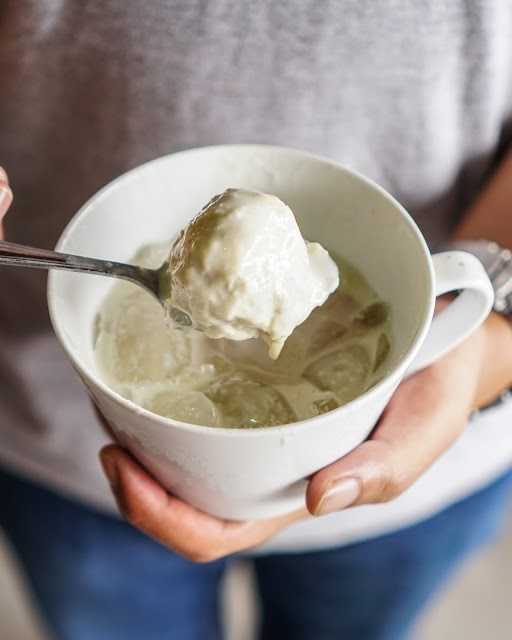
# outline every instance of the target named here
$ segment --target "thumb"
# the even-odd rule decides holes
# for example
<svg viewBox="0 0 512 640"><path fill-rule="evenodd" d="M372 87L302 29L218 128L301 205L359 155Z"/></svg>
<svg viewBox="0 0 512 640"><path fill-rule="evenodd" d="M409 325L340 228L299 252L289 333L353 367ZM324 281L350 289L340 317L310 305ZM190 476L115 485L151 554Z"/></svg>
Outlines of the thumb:
<svg viewBox="0 0 512 640"><path fill-rule="evenodd" d="M336 462L315 474L309 482L306 499L308 510L315 515L321 515L354 505L371 504L389 501L402 493L451 445L465 427L471 408L478 378L478 368L473 360L479 357L476 338L437 363L417 374L400 385L370 439Z"/></svg>

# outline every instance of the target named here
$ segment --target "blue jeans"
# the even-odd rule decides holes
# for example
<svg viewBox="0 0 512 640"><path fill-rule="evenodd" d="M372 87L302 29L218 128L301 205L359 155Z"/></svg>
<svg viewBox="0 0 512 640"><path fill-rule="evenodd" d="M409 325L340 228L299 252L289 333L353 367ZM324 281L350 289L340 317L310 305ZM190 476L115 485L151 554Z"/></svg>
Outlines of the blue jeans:
<svg viewBox="0 0 512 640"><path fill-rule="evenodd" d="M200 566L180 558L121 521L101 514L16 477L0 471L0 523L18 552L42 611L58 640L215 640L222 637L218 613L218 586L229 559ZM512 490L511 471L491 485L424 522L372 540L325 551L300 554L275 554L257 558L254 562L263 610L261 637L265 640L399 640L406 637L424 604L467 554L491 538L501 525Z"/></svg>

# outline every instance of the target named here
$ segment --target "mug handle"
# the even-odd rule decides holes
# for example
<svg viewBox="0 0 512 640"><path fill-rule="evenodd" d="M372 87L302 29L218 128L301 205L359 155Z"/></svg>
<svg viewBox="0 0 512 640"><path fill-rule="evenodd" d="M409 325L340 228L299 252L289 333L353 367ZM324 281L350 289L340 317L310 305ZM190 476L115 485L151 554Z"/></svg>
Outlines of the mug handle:
<svg viewBox="0 0 512 640"><path fill-rule="evenodd" d="M435 293L436 297L452 291L463 290L444 310L434 317L428 334L406 375L410 375L430 365L459 344L480 326L492 309L494 301L494 292L490 281L480 261L474 255L461 251L449 251L432 256L435 278Z"/></svg>

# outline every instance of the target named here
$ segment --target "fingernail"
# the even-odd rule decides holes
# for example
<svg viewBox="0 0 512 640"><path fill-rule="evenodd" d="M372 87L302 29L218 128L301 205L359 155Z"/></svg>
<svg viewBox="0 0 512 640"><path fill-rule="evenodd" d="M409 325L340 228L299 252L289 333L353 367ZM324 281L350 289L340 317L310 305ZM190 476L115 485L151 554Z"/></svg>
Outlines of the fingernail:
<svg viewBox="0 0 512 640"><path fill-rule="evenodd" d="M117 492L119 485L119 475L117 465L115 461L107 455L100 454L100 458L102 466L111 486L114 493Z"/></svg>
<svg viewBox="0 0 512 640"><path fill-rule="evenodd" d="M0 219L6 211L9 205L12 198L12 193L9 187L5 186L0 186Z"/></svg>
<svg viewBox="0 0 512 640"><path fill-rule="evenodd" d="M338 511L350 506L356 501L360 494L361 490L360 481L354 478L343 478L331 486L322 497L315 512L315 515L324 515Z"/></svg>
<svg viewBox="0 0 512 640"><path fill-rule="evenodd" d="M0 181L2 181L8 184L9 183L7 174L5 170L4 170L2 166L0 166Z"/></svg>

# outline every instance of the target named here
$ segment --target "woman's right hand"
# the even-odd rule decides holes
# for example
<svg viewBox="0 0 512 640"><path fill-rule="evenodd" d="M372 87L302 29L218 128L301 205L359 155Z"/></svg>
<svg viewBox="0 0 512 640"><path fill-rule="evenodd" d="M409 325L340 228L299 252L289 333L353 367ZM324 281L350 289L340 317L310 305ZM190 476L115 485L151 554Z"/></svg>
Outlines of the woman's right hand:
<svg viewBox="0 0 512 640"><path fill-rule="evenodd" d="M12 202L13 197L12 192L9 186L8 177L6 173L2 167L0 167L0 239L3 239L3 229L2 222L3 218L10 206Z"/></svg>

